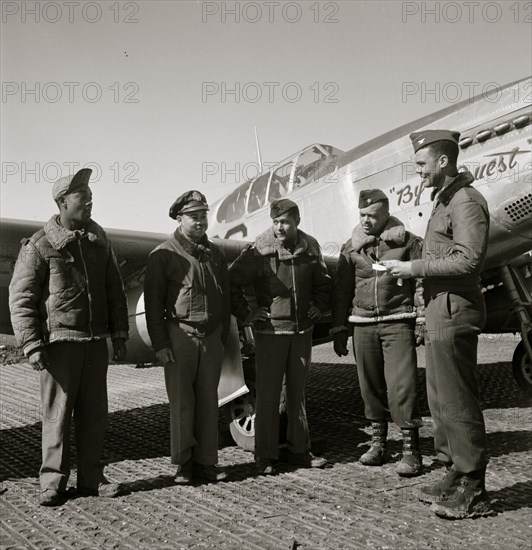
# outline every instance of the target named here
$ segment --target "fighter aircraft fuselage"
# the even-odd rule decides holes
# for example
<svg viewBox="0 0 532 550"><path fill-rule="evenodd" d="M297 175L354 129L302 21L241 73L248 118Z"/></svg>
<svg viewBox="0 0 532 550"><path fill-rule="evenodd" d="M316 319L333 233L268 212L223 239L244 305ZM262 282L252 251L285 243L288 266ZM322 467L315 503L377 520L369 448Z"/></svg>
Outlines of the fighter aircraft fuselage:
<svg viewBox="0 0 532 550"><path fill-rule="evenodd" d="M278 166L287 166L287 160L252 181L245 183L211 208L210 233L225 238L251 240L270 224L268 203L279 196L279 189L298 204L301 214L301 228L317 237L322 246L324 255L336 257L358 221L357 197L361 189L380 188L389 196L391 214L401 219L409 230L423 237L432 207L431 189L424 189L415 170L414 156L409 133L427 128L441 128L457 130L461 133L459 164L461 170L468 169L475 177L475 186L485 197L489 205L491 222L486 269L502 265L519 255L532 249L532 145L531 128L532 80L526 79L501 89L496 103L493 98L482 97L453 106L408 124L344 153L328 146L315 144L289 157L292 163L282 170ZM304 168L308 151L316 148L333 150L333 154L322 161L322 174L314 174L302 182L297 172ZM240 201L238 217L228 210L236 201ZM283 187L278 183L284 177Z"/></svg>

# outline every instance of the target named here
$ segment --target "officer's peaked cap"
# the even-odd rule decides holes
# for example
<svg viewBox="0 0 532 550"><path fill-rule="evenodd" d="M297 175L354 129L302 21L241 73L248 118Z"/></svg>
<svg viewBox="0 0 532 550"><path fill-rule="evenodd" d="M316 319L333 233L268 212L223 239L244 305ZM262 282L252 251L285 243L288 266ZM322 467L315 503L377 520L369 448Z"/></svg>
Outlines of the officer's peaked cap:
<svg viewBox="0 0 532 550"><path fill-rule="evenodd" d="M176 199L170 208L169 215L171 218L176 219L178 215L198 211L208 211L209 209L206 198L202 193L196 190L192 190L184 193Z"/></svg>

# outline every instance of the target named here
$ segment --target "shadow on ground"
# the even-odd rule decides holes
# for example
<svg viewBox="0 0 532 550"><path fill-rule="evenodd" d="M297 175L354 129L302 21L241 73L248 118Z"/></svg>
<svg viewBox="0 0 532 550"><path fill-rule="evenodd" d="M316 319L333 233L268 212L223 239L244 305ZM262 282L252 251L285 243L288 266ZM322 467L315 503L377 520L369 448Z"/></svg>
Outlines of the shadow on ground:
<svg viewBox="0 0 532 550"><path fill-rule="evenodd" d="M307 409L311 434L315 441L318 453L322 452L332 464L356 462L367 447L369 436L365 430L369 424L364 417L363 406L354 367L349 365L332 365L316 363L311 370L307 395ZM166 403L120 411L110 414L104 462L116 462L169 456L169 413ZM15 478L36 477L41 459L41 423L37 423L1 431L0 480ZM483 408L488 409L522 408L531 406L532 400L521 392L514 382L509 363L485 364L479 368ZM489 454L493 457L518 452L526 452L532 450L532 432L523 430L488 433ZM429 415L426 399L424 369L418 369L419 405L423 416ZM432 437L421 437L421 448L424 456L433 455ZM389 446L391 461L397 460L401 450L400 440L391 440ZM237 464L234 473L236 478L248 477L255 474L244 463L240 469ZM220 440L221 446L231 445L224 431ZM71 464L75 465L75 445L72 439ZM151 485L164 482L156 478Z"/></svg>

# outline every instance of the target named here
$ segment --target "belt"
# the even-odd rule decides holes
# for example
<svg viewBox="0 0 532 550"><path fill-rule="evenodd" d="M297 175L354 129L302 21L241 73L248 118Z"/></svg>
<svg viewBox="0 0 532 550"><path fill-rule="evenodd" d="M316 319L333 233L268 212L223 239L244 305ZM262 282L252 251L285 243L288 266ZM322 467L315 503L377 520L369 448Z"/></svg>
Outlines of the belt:
<svg viewBox="0 0 532 550"><path fill-rule="evenodd" d="M209 333L207 331L208 325L204 323L197 323L172 319L170 322L184 331L193 334L197 336L204 337Z"/></svg>
<svg viewBox="0 0 532 550"><path fill-rule="evenodd" d="M432 292L426 290L424 295L425 299L430 298L428 299L432 300L443 294L454 294L463 296L467 297L467 295L474 294L482 291L476 287L472 289L462 289L458 290L452 289L441 290L436 290Z"/></svg>

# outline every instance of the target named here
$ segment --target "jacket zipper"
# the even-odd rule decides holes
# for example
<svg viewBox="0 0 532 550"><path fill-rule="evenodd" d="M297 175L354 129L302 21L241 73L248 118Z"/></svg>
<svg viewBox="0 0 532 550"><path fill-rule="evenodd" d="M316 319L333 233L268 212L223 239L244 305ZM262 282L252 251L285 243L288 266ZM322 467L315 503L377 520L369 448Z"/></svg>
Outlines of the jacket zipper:
<svg viewBox="0 0 532 550"><path fill-rule="evenodd" d="M296 332L299 332L298 313L297 292L295 274L294 264L294 260L292 257L291 262L292 279L293 287L294 302L295 310L295 316Z"/></svg>
<svg viewBox="0 0 532 550"><path fill-rule="evenodd" d="M377 317L380 317L380 315L378 303L378 289L379 271L375 271L375 292L374 290L375 296L375 305L376 309ZM375 250L375 256L377 260L378 263L379 260L379 251L378 242L377 242Z"/></svg>
<svg viewBox="0 0 532 550"><path fill-rule="evenodd" d="M81 243L81 240L78 240L78 245L83 266L87 283L87 293L89 304L89 325L90 337L93 338L92 325L92 299L90 291L89 278L87 270L85 261L83 255Z"/></svg>
<svg viewBox="0 0 532 550"><path fill-rule="evenodd" d="M209 320L209 315L208 302L206 276L207 262L205 264L198 259L199 264L202 277L202 286L204 294L204 308L206 320L205 323L207 324ZM191 309L191 315L192 313L192 307Z"/></svg>

